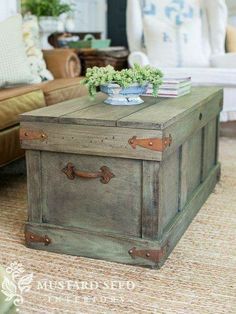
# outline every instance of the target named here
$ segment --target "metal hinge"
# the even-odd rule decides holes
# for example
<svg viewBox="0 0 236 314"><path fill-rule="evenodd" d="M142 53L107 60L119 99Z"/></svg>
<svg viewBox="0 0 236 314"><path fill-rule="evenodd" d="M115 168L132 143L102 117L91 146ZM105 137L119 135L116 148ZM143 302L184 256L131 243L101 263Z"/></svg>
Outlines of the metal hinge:
<svg viewBox="0 0 236 314"><path fill-rule="evenodd" d="M27 232L29 231L25 232L25 235L26 243L29 244L33 242L34 243L42 243L46 246L47 246L51 243L51 239L46 235L44 236L40 236L35 234L31 232Z"/></svg>
<svg viewBox="0 0 236 314"><path fill-rule="evenodd" d="M168 246L167 244L158 250L148 249L138 249L135 247L131 248L128 252L132 258L140 257L141 258L149 260L156 263L160 262L166 255Z"/></svg>
<svg viewBox="0 0 236 314"><path fill-rule="evenodd" d="M36 140L45 141L48 137L46 133L42 130L34 130L22 128L20 130L20 140Z"/></svg>
<svg viewBox="0 0 236 314"><path fill-rule="evenodd" d="M159 138L151 138L139 139L135 136L128 140L128 143L131 145L133 149L136 149L136 146L140 146L147 149L156 151L160 151L160 152L164 151L167 147L171 145L172 141L172 138L170 134L169 137Z"/></svg>

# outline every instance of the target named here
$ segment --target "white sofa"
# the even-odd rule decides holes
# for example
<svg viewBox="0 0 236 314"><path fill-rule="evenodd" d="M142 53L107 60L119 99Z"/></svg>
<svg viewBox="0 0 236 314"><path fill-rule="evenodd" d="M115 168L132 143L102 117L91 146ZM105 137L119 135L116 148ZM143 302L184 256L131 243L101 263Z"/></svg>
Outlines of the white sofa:
<svg viewBox="0 0 236 314"><path fill-rule="evenodd" d="M231 27L227 29L227 8L224 0L127 0L127 31L129 47L131 53L129 57L129 62L131 66L135 63L143 65L149 64L160 68L166 76L192 76L193 85L207 86L212 85L216 85L224 88L224 106L221 118L223 122L236 120L236 31ZM194 64L191 67L191 58L185 62L188 66L182 65L172 67L173 61L169 60L173 54L171 51L166 51L166 57L161 55L162 46L156 54L157 58L151 46L155 44L158 49L158 42L163 46L163 42L157 40L153 35L157 29L162 24L156 24L154 19L160 17L160 12L162 8L154 8L160 4L163 8L164 2L166 5L179 6L182 11L182 6L186 3L191 5L195 1L200 5L201 13L201 26L202 33L204 57L207 63L202 66ZM147 33L145 23L146 14L152 15L153 27L150 31L152 36L151 39L145 37ZM189 54L197 56L196 51L196 47L195 42ZM187 24L188 31L191 27L191 24ZM157 17L154 14L159 10ZM193 36L197 36L195 32Z"/></svg>

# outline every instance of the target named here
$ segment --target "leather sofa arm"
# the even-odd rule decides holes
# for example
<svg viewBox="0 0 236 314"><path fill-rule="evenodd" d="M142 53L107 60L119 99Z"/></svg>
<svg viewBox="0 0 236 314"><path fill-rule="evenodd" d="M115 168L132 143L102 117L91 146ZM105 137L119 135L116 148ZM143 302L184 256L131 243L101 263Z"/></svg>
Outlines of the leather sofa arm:
<svg viewBox="0 0 236 314"><path fill-rule="evenodd" d="M47 50L43 50L43 54L47 67L52 73L55 79L58 78L72 78L77 77L80 75L81 71L81 64L79 59L77 55L73 49L62 49L58 48L58 49Z"/></svg>
<svg viewBox="0 0 236 314"><path fill-rule="evenodd" d="M236 52L236 28L232 26L228 26L227 28L226 35L226 52Z"/></svg>

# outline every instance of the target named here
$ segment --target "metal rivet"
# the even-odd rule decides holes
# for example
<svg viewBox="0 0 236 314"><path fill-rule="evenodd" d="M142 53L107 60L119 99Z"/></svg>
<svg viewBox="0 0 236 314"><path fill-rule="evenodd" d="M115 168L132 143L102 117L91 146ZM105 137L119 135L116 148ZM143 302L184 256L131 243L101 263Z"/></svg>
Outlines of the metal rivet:
<svg viewBox="0 0 236 314"><path fill-rule="evenodd" d="M150 253L146 253L146 257L150 257Z"/></svg>
<svg viewBox="0 0 236 314"><path fill-rule="evenodd" d="M45 242L48 243L50 243L50 240L47 238L45 238Z"/></svg>
<svg viewBox="0 0 236 314"><path fill-rule="evenodd" d="M30 235L30 239L32 239L33 241L34 237L33 235L32 235Z"/></svg>
<svg viewBox="0 0 236 314"><path fill-rule="evenodd" d="M149 146L153 146L153 142L149 142Z"/></svg>
<svg viewBox="0 0 236 314"><path fill-rule="evenodd" d="M133 250L129 250L129 254L132 254L133 252Z"/></svg>
<svg viewBox="0 0 236 314"><path fill-rule="evenodd" d="M45 134L41 134L41 138L44 138L42 139L46 138L46 135Z"/></svg>
<svg viewBox="0 0 236 314"><path fill-rule="evenodd" d="M28 134L26 131L24 134L27 138Z"/></svg>

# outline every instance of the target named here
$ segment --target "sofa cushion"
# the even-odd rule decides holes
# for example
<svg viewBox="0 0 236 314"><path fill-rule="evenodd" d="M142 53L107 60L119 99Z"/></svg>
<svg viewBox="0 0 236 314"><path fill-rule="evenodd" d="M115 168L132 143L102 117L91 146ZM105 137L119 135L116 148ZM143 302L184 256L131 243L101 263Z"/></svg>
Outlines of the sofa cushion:
<svg viewBox="0 0 236 314"><path fill-rule="evenodd" d="M0 132L0 164L1 166L6 164L23 156L24 155L24 151L22 150L20 146L19 135L19 126L14 126L16 127L9 128Z"/></svg>
<svg viewBox="0 0 236 314"><path fill-rule="evenodd" d="M235 68L236 58L236 53L234 52L230 53L226 53L212 56L211 59L211 63L212 67L224 69L229 68L229 69L233 69Z"/></svg>
<svg viewBox="0 0 236 314"><path fill-rule="evenodd" d="M79 97L84 96L88 94L86 86L80 85L81 77L79 78L75 78L57 79L52 81L44 82L40 84L37 84L38 88L42 89L44 93L45 99L47 105L51 105L68 100Z"/></svg>
<svg viewBox="0 0 236 314"><path fill-rule="evenodd" d="M10 98L23 95L32 91L39 90L40 88L36 85L32 85L32 84L30 85L26 85L17 87L1 88L0 91L0 101Z"/></svg>
<svg viewBox="0 0 236 314"><path fill-rule="evenodd" d="M80 85L81 78L74 78L68 79L58 79L28 86L15 88L6 88L0 90L0 130L2 130L17 124L19 121L19 115L22 113L34 110L35 109L40 108L46 105L51 105L68 100L86 95L88 94L85 86Z"/></svg>
<svg viewBox="0 0 236 314"><path fill-rule="evenodd" d="M45 106L45 102L43 92L37 88L33 87L29 87L15 88L5 89L0 91L0 130L6 129L19 123L19 114L33 110Z"/></svg>

